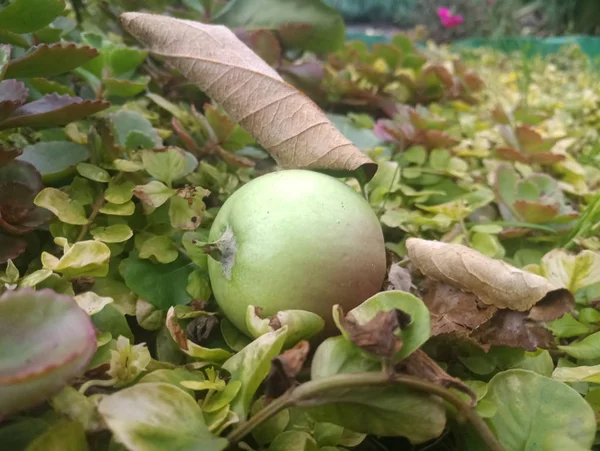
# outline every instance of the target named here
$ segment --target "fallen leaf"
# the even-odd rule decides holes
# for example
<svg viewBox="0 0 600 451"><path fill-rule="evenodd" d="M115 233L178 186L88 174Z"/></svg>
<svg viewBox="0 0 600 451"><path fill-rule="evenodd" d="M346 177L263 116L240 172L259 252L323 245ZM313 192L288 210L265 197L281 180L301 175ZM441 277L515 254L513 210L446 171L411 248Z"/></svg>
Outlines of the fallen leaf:
<svg viewBox="0 0 600 451"><path fill-rule="evenodd" d="M456 333L462 336L469 336L472 332L490 319L499 310L493 306L486 305L474 294L463 291L449 284L437 282L431 279L427 279L419 285L420 294L431 314L432 335L435 336L443 334Z"/></svg>
<svg viewBox="0 0 600 451"><path fill-rule="evenodd" d="M123 13L120 18L124 28L149 47L150 52L165 59L168 65L180 71L190 81L195 83L223 108L232 118L253 135L256 139L275 159L280 166L287 169L297 168L351 170L363 168L370 179L376 171L376 165L339 132L315 103L282 79L279 74L238 39L233 32L222 26L208 25L197 22L141 13Z"/></svg>
<svg viewBox="0 0 600 451"><path fill-rule="evenodd" d="M524 349L531 352L535 351L539 348L544 349L550 348L553 341L553 335L540 323L529 319L527 313L508 310L502 310L497 312L491 320L473 333L472 337L482 344L487 345L506 346Z"/></svg>
<svg viewBox="0 0 600 451"><path fill-rule="evenodd" d="M304 340L299 342L292 348L287 350L280 355L274 358L271 362L271 368L266 380L265 394L267 399L273 399L279 397L296 384L296 376L300 371L308 355L310 348L309 343Z"/></svg>
<svg viewBox="0 0 600 451"><path fill-rule="evenodd" d="M451 244L414 238L409 238L406 243L408 254L413 264L425 275L435 280L451 284L456 287L473 293L486 304L501 308L506 308L523 312L528 310L551 293L554 296L564 296L569 304L574 302L573 296L568 290L556 285L544 277L519 269L500 260L493 259L465 246L458 244Z"/></svg>

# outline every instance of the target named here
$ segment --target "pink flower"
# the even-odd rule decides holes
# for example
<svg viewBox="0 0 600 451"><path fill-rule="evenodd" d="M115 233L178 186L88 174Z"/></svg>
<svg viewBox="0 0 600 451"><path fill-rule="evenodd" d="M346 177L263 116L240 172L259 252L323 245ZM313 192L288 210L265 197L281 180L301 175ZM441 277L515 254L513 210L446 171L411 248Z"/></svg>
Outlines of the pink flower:
<svg viewBox="0 0 600 451"><path fill-rule="evenodd" d="M465 21L462 15L453 15L449 8L438 8L437 13L443 26L447 28L451 28L461 24Z"/></svg>

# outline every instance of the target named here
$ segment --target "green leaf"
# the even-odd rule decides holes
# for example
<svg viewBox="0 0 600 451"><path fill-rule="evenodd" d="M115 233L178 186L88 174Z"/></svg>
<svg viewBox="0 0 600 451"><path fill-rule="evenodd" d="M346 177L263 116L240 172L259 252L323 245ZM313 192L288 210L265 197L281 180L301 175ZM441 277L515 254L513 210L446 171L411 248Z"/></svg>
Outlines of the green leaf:
<svg viewBox="0 0 600 451"><path fill-rule="evenodd" d="M83 225L88 223L84 207L76 201L72 199L64 192L54 188L45 188L35 197L34 202L37 206L48 209L57 216L60 221L68 224L79 225Z"/></svg>
<svg viewBox="0 0 600 451"><path fill-rule="evenodd" d="M337 50L343 46L345 39L345 28L342 16L333 8L318 0L260 0L250 3L243 0L234 0L226 5L217 16L212 19L214 23L223 24L230 28L237 28L278 30L280 36L288 46L316 52L329 52Z"/></svg>
<svg viewBox="0 0 600 451"><path fill-rule="evenodd" d="M403 359L419 348L429 339L431 331L429 311L423 302L418 298L409 293L402 291L389 291L378 293L365 301L357 307L346 314L352 315L358 324L365 324L375 317L378 312L386 312L395 309L399 309L411 316L411 321L409 325L395 332L402 342L402 346L395 356L396 359ZM333 313L336 324L346 339L349 339L349 334L340 323L340 307L336 305Z"/></svg>
<svg viewBox="0 0 600 451"><path fill-rule="evenodd" d="M487 393L483 399L496 405L497 409L496 414L487 420L501 443L507 450L525 450L535 451L567 449L590 449L594 441L596 430L596 424L594 412L584 399L572 388L562 383L526 370L510 370L495 375L489 383ZM560 444L570 443L566 448Z"/></svg>
<svg viewBox="0 0 600 451"><path fill-rule="evenodd" d="M221 451L229 445L226 439L215 436L208 430L201 410L193 397L175 386L167 383L142 383L102 398L98 409L109 428L118 440L131 451L162 451L166 449L176 449L182 451Z"/></svg>
<svg viewBox="0 0 600 451"><path fill-rule="evenodd" d="M104 88L103 92L105 97L133 97L143 92L147 88L151 78L148 76L142 76L133 80L110 78L106 77L101 80Z"/></svg>
<svg viewBox="0 0 600 451"><path fill-rule="evenodd" d="M225 388L217 393L212 395L208 400L209 401L203 403L202 408L204 412L215 412L229 405L236 396L241 388L242 384L240 381L232 381L227 384Z"/></svg>
<svg viewBox="0 0 600 451"><path fill-rule="evenodd" d="M587 250L581 251L578 255L573 255L562 249L554 249L543 257L541 263L542 275L558 285L565 287L573 293L575 293L581 289L594 284L600 282L600 253Z"/></svg>
<svg viewBox="0 0 600 451"><path fill-rule="evenodd" d="M48 427L47 421L33 417L28 417L10 423L0 428L0 441L6 449L13 450L24 450L32 440L33 441L38 436L42 434Z"/></svg>
<svg viewBox="0 0 600 451"><path fill-rule="evenodd" d="M93 181L104 183L108 183L112 178L109 173L105 170L93 164L83 162L76 165L76 169L79 174L83 177L89 179Z"/></svg>
<svg viewBox="0 0 600 451"><path fill-rule="evenodd" d="M560 345L556 347L569 355L578 359L587 360L597 359L600 358L600 331L586 337L582 340L569 345Z"/></svg>
<svg viewBox="0 0 600 451"><path fill-rule="evenodd" d="M136 187L135 183L128 181L116 182L114 179L109 182L108 188L104 191L104 198L109 202L113 204L123 204L131 200L134 192L134 188Z"/></svg>
<svg viewBox="0 0 600 451"><path fill-rule="evenodd" d="M91 316L99 312L107 305L114 302L113 298L107 297L102 297L91 291L87 291L77 295L74 298L79 306Z"/></svg>
<svg viewBox="0 0 600 451"><path fill-rule="evenodd" d="M0 299L0 416L27 409L56 394L76 377L81 375L86 368L96 349L96 341L93 326L88 316L71 297L59 294L47 289L38 291L28 288L5 292ZM31 331L24 335L23 331Z"/></svg>
<svg viewBox="0 0 600 451"><path fill-rule="evenodd" d="M320 344L315 353L311 366L311 380L318 380L337 374L346 373L357 373L373 371L377 371L381 369L381 364L375 360L369 359L365 359L363 354L360 349L341 336L331 337Z"/></svg>
<svg viewBox="0 0 600 451"><path fill-rule="evenodd" d="M110 333L112 337L117 337L121 336L126 337L129 341L133 342L134 338L133 334L123 314L116 308L114 303L106 306L99 312L92 316L92 321L97 329ZM116 341L113 339L114 344L116 345Z"/></svg>
<svg viewBox="0 0 600 451"><path fill-rule="evenodd" d="M223 317L220 322L221 334L228 347L237 352L240 351L252 341L249 338L235 327L230 321Z"/></svg>
<svg viewBox="0 0 600 451"><path fill-rule="evenodd" d="M170 187L173 181L181 178L189 173L186 162L186 156L183 150L175 147L164 148L151 150L144 150L142 153L142 159L144 167L149 174Z"/></svg>
<svg viewBox="0 0 600 451"><path fill-rule="evenodd" d="M98 51L90 47L80 46L70 43L58 43L49 45L44 44L34 47L26 54L20 58L11 60L8 66L5 77L10 78L20 78L49 77L61 74L69 71L93 59L98 55Z"/></svg>
<svg viewBox="0 0 600 451"><path fill-rule="evenodd" d="M110 119L113 133L118 143L122 146L127 146L127 142L129 135L136 132L147 138L149 147L157 147L162 146L162 140L150 122L138 112L121 109L111 115Z"/></svg>
<svg viewBox="0 0 600 451"><path fill-rule="evenodd" d="M22 155L18 157L18 160L29 162L39 171L44 181L50 183L68 177L74 173L76 165L86 160L89 156L87 147L83 145L65 141L41 141L41 142L27 146L23 150Z"/></svg>
<svg viewBox="0 0 600 451"><path fill-rule="evenodd" d="M125 224L115 224L110 226L104 227L96 227L90 231L95 240L101 241L107 243L120 243L126 241L133 236L133 232L129 226Z"/></svg>
<svg viewBox="0 0 600 451"><path fill-rule="evenodd" d="M268 448L268 451L318 451L319 449L313 437L309 433L301 431L285 431L277 436Z"/></svg>
<svg viewBox="0 0 600 451"><path fill-rule="evenodd" d="M134 293L161 309L165 310L174 305L181 305L189 303L193 299L186 291L188 277L194 269L181 257L168 264L155 264L147 260L140 259L135 253L131 253L127 259L123 261L124 267L122 274L126 284Z"/></svg>
<svg viewBox="0 0 600 451"><path fill-rule="evenodd" d="M108 272L108 263L110 256L110 250L106 244L98 241L78 241L71 246L64 245L63 255L60 259L46 251L41 254L41 259L43 267L59 273L68 278L87 276L105 277ZM57 237L55 241L58 245L59 240L65 240Z"/></svg>
<svg viewBox="0 0 600 451"><path fill-rule="evenodd" d="M558 381L567 383L582 382L600 383L600 365L595 365L591 366L580 366L570 367L564 366L555 368L552 374L552 378Z"/></svg>
<svg viewBox="0 0 600 451"><path fill-rule="evenodd" d="M201 189L193 194L191 198L186 199L180 196L172 196L169 205L169 216L172 227L182 230L194 230L200 225L203 214L206 208L205 204L202 200L204 196L204 190Z"/></svg>
<svg viewBox="0 0 600 451"><path fill-rule="evenodd" d="M142 64L148 55L149 51L130 47L117 47L111 49L108 58L108 64L114 77L132 72Z"/></svg>
<svg viewBox="0 0 600 451"><path fill-rule="evenodd" d="M159 207L176 194L177 190L168 187L161 182L157 181L152 181L144 185L140 185L136 186L133 192L141 201L155 208Z"/></svg>
<svg viewBox="0 0 600 451"><path fill-rule="evenodd" d="M128 201L121 204L115 204L108 202L103 205L99 210L99 212L107 215L122 216L132 216L135 210L135 205L132 201Z"/></svg>
<svg viewBox="0 0 600 451"><path fill-rule="evenodd" d="M84 429L82 425L79 421L67 421L63 420L49 427L44 433L39 436L27 447L26 451L88 451L88 445Z"/></svg>
<svg viewBox="0 0 600 451"><path fill-rule="evenodd" d="M288 330L284 347L288 348L293 346L301 340L307 340L322 331L325 325L325 321L318 315L312 312L300 310L286 310L278 312L272 317L279 323L279 327L286 326ZM274 327L270 325L271 318L260 318L257 314L255 306L248 306L246 316L246 325L252 336L256 338L266 333L274 331Z"/></svg>
<svg viewBox="0 0 600 451"><path fill-rule="evenodd" d="M6 30L15 33L28 33L38 30L51 23L55 18L61 14L65 7L64 1L60 0L14 0L11 4L0 10L0 29Z"/></svg>
<svg viewBox="0 0 600 451"><path fill-rule="evenodd" d="M239 381L243 384L239 393L231 404L231 408L239 417L242 420L247 417L252 399L261 383L269 373L271 365L271 360L279 354L285 341L287 330L286 326L263 335L252 342L242 350L230 358L223 364L222 368L230 372L232 381Z"/></svg>
<svg viewBox="0 0 600 451"><path fill-rule="evenodd" d="M446 417L444 405L438 398L403 386L390 386L378 388L333 389L328 392L327 396L331 403L319 407L307 408L307 412L315 421L332 423L357 432L382 436L402 436L408 438L412 444L423 443L436 438L442 434L446 424Z"/></svg>
<svg viewBox="0 0 600 451"><path fill-rule="evenodd" d="M177 250L174 244L168 236L163 236L157 235L149 238L143 242L139 249L139 258L144 259L148 259L152 257L160 263L170 263L176 260L178 256Z"/></svg>
<svg viewBox="0 0 600 451"><path fill-rule="evenodd" d="M592 329L591 327L578 321L569 313L567 313L560 318L550 322L546 325L550 329L557 338L570 338L589 333Z"/></svg>
<svg viewBox="0 0 600 451"><path fill-rule="evenodd" d="M143 376L137 383L156 383L158 382L171 384L181 389L190 395L194 394L193 390L185 388L181 383L183 381L202 381L206 379L200 371L194 371L183 368L176 368L172 370L168 369L160 369L149 373Z"/></svg>
<svg viewBox="0 0 600 451"><path fill-rule="evenodd" d="M364 128L358 128L355 124L348 116L336 114L327 114L328 117L339 131L356 146L361 149L368 149L379 146L383 144L382 140L377 137L373 132L372 129Z"/></svg>
<svg viewBox="0 0 600 451"><path fill-rule="evenodd" d="M212 295L212 291L209 278L208 273L196 270L195 270L189 275L186 290L194 300L201 300L208 301Z"/></svg>
<svg viewBox="0 0 600 451"><path fill-rule="evenodd" d="M500 164L495 174L496 178L495 185L496 192L500 199L509 206L515 203L517 194L516 192L519 179L518 175L512 166L505 164Z"/></svg>
<svg viewBox="0 0 600 451"><path fill-rule="evenodd" d="M275 438L285 430L290 421L290 413L288 409L285 409L260 424L252 430L252 437L256 440L259 445L265 445L272 442ZM265 397L262 396L253 403L251 411L251 417L258 413L262 409L265 407Z"/></svg>
<svg viewBox="0 0 600 451"><path fill-rule="evenodd" d="M53 408L56 412L82 424L85 430L91 432L96 432L103 429L102 420L97 412L95 400L82 394L72 386L64 388L60 393L52 398L50 402Z"/></svg>

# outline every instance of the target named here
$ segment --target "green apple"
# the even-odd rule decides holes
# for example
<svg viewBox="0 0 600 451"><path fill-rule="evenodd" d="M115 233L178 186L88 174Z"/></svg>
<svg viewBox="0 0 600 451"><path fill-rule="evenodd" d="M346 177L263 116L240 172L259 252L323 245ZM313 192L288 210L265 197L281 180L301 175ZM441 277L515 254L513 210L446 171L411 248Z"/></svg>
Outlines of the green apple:
<svg viewBox="0 0 600 451"><path fill-rule="evenodd" d="M217 248L217 256L208 258L208 269L215 298L225 316L244 333L249 334L245 321L248 305L262 307L262 316L269 316L283 310L296 309L309 311L319 315L325 320L327 329L332 329L332 306L339 303L346 312L380 291L386 271L386 260L383 233L377 217L366 200L350 186L331 176L307 170L284 170L261 176L244 185L228 198L218 213L210 230L209 239Z"/></svg>

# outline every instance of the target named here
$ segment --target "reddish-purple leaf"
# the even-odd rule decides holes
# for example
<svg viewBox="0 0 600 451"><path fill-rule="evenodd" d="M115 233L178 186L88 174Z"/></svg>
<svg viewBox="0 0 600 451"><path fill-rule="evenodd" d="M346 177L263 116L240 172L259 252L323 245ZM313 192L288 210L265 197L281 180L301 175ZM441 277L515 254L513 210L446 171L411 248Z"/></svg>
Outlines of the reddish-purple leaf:
<svg viewBox="0 0 600 451"><path fill-rule="evenodd" d="M28 90L23 83L13 79L1 81L0 84L0 121L6 118L27 100L29 91Z"/></svg>
<svg viewBox="0 0 600 451"><path fill-rule="evenodd" d="M0 147L0 167L4 166L9 163L22 154L22 149L12 148L8 148Z"/></svg>
<svg viewBox="0 0 600 451"><path fill-rule="evenodd" d="M50 94L36 101L24 105L19 108L7 119L0 123L0 129L5 129L25 126L36 127L58 126L67 124L74 121L96 113L109 107L109 103L104 101L94 100L84 100L78 97L73 97L66 95L62 96L55 94Z"/></svg>
<svg viewBox="0 0 600 451"><path fill-rule="evenodd" d="M48 45L44 44L33 47L27 54L10 62L6 71L6 78L18 78L47 77L61 74L76 68L98 56L99 52L95 48L84 46L80 46L70 43L57 43Z"/></svg>
<svg viewBox="0 0 600 451"><path fill-rule="evenodd" d="M496 154L503 159L510 161L518 161L524 163L528 163L528 158L517 150L513 148L509 147L501 147L496 150Z"/></svg>
<svg viewBox="0 0 600 451"><path fill-rule="evenodd" d="M261 57L267 63L272 66L278 66L281 61L281 47L279 42L273 33L268 30L257 30L250 35L249 44L253 51Z"/></svg>
<svg viewBox="0 0 600 451"><path fill-rule="evenodd" d="M519 144L521 150L528 153L533 152L542 145L544 141L541 135L534 130L528 126L518 126L515 131L516 138Z"/></svg>
<svg viewBox="0 0 600 451"><path fill-rule="evenodd" d="M0 264L6 263L9 259L13 260L23 253L27 247L27 242L23 239L11 236L6 235L0 232Z"/></svg>
<svg viewBox="0 0 600 451"><path fill-rule="evenodd" d="M539 203L522 200L519 200L514 203L514 208L525 221L535 224L539 224L551 221L559 214L559 208L554 205L547 205Z"/></svg>
<svg viewBox="0 0 600 451"><path fill-rule="evenodd" d="M36 291L32 289L21 289L5 292L0 298L0 416L6 415L33 407L57 393L84 372L96 350L96 338L93 324L88 314L80 308L72 297L58 294L49 289Z"/></svg>
<svg viewBox="0 0 600 451"><path fill-rule="evenodd" d="M529 161L537 163L544 165L550 165L562 161L566 158L564 155L556 154L549 152L540 152L529 155Z"/></svg>

